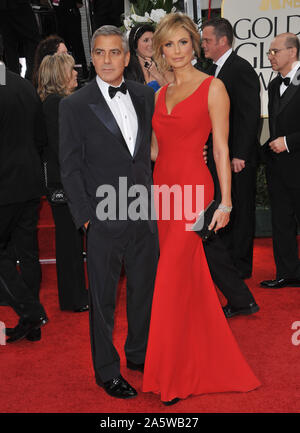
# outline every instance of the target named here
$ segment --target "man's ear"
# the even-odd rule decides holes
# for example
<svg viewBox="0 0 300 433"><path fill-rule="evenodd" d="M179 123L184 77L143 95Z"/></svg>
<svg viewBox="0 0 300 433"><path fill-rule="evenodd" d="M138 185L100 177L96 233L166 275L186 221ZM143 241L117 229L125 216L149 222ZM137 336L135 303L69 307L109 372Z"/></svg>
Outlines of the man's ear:
<svg viewBox="0 0 300 433"><path fill-rule="evenodd" d="M219 43L222 47L223 46L227 45L228 43L227 37L225 36L221 37L220 36Z"/></svg>
<svg viewBox="0 0 300 433"><path fill-rule="evenodd" d="M128 51L125 55L125 67L127 67L129 63L130 59L130 51Z"/></svg>

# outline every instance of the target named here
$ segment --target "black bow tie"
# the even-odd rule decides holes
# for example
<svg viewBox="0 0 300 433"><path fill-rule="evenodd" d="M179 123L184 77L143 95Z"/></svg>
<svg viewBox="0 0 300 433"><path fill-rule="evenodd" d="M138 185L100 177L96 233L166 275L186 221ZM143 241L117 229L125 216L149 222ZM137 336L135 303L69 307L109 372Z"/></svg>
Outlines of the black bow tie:
<svg viewBox="0 0 300 433"><path fill-rule="evenodd" d="M290 82L291 81L289 77L284 78L280 75L279 74L279 78L280 86L283 82L285 85L285 86L289 86Z"/></svg>
<svg viewBox="0 0 300 433"><path fill-rule="evenodd" d="M208 72L208 74L214 76L215 76L216 70L218 66L216 63L214 63L209 67Z"/></svg>
<svg viewBox="0 0 300 433"><path fill-rule="evenodd" d="M119 90L121 93L126 94L127 90L127 87L125 82L124 82L120 85L122 86L117 87L109 86L108 90L110 98L113 98Z"/></svg>

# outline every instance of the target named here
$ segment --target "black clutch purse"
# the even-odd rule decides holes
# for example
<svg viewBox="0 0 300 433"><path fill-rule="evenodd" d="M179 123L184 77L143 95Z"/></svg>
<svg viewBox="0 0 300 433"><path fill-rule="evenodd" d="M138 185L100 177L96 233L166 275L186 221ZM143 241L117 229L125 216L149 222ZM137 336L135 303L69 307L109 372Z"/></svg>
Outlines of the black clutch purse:
<svg viewBox="0 0 300 433"><path fill-rule="evenodd" d="M213 200L212 200L205 210L202 211L197 219L195 223L192 227L192 230L196 232L202 239L204 243L205 240L205 242L212 238L215 234L214 230L209 230L208 227L210 224L212 220L215 211L218 207L217 201Z"/></svg>
<svg viewBox="0 0 300 433"><path fill-rule="evenodd" d="M47 190L46 196L50 204L55 205L67 204L67 199L66 194L62 187L58 186L56 187L58 188L48 187L48 182L47 161L44 161L43 165L44 173L45 186Z"/></svg>
<svg viewBox="0 0 300 433"><path fill-rule="evenodd" d="M53 189L48 189L48 193L47 195L48 201L52 204L56 205L65 204L67 203L67 198L64 190L63 189L59 189L51 190Z"/></svg>

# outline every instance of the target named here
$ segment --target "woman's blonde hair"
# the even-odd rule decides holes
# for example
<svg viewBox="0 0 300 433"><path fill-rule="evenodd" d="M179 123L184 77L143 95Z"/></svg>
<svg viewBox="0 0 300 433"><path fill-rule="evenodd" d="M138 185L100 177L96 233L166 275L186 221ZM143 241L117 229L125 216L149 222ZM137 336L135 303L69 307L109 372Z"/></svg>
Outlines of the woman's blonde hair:
<svg viewBox="0 0 300 433"><path fill-rule="evenodd" d="M169 66L163 56L162 48L163 44L167 42L170 37L174 32L180 28L185 29L190 35L192 42L193 48L195 52L198 57L200 56L200 35L196 25L190 17L180 12L168 14L160 21L154 33L153 42L154 58L160 70L165 71L169 69Z"/></svg>
<svg viewBox="0 0 300 433"><path fill-rule="evenodd" d="M54 93L63 96L70 94L71 92L68 88L68 82L71 78L71 74L75 64L74 58L70 55L66 53L56 53L53 55L48 55L44 57L39 68L38 79L38 94L43 102L47 97L49 95Z"/></svg>

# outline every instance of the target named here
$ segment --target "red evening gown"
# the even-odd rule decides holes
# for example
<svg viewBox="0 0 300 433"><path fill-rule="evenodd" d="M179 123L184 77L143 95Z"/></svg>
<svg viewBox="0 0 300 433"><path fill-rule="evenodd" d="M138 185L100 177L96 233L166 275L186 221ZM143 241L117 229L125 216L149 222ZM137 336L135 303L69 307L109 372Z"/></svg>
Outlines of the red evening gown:
<svg viewBox="0 0 300 433"><path fill-rule="evenodd" d="M144 370L143 391L159 393L163 402L177 397L185 399L188 395L232 391L249 391L258 387L260 383L251 370L241 353L225 317L211 277L200 237L194 232L185 230L186 221L176 219L171 211L171 220L158 219L160 254L153 300L148 344ZM159 94L153 118L153 126L159 146L159 154L155 164L154 177L154 185L181 185L204 185L204 207L213 199L214 190L212 178L203 158L203 147L211 130L211 123L208 111L208 90L213 77L209 77L188 97L176 105L169 115L165 103L167 86L163 87Z"/></svg>

